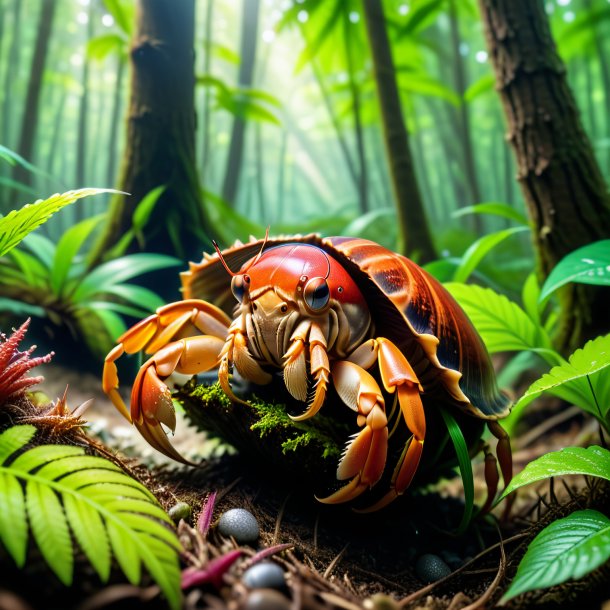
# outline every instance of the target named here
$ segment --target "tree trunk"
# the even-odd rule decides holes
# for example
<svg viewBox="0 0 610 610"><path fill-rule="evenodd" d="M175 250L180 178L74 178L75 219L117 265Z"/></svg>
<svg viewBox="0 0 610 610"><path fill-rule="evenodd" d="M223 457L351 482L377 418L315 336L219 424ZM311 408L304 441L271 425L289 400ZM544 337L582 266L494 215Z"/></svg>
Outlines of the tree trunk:
<svg viewBox="0 0 610 610"><path fill-rule="evenodd" d="M32 156L34 140L39 115L40 97L46 58L48 54L48 49L54 15L57 4L56 0L44 0L41 8L37 30L36 43L31 65L30 76L24 110L22 118L18 151L20 155L29 160ZM20 165L16 165L13 174L14 180L30 185L32 175Z"/></svg>
<svg viewBox="0 0 610 610"><path fill-rule="evenodd" d="M114 184L116 179L119 126L121 118L122 95L124 80L126 61L122 53L118 57L117 73L112 105L110 129L108 144L108 153L106 173L106 184L109 186Z"/></svg>
<svg viewBox="0 0 610 610"><path fill-rule="evenodd" d="M135 33L130 52L132 75L126 139L127 143L119 184L120 189L131 195L116 195L111 202L109 217L91 262L99 262L131 226L133 213L138 204L150 190L160 185L167 185L144 231L146 249L198 260L207 239L212 235L203 208L195 161L194 60L194 0L139 0L137 4Z"/></svg>
<svg viewBox="0 0 610 610"><path fill-rule="evenodd" d="M202 119L202 135L201 173L204 185L207 184L206 177L206 172L209 163L211 110L211 99L209 87L203 87L203 94ZM211 74L212 47L213 37L213 30L212 26L213 16L214 0L207 0L205 28L204 59L203 74L207 75Z"/></svg>
<svg viewBox="0 0 610 610"><path fill-rule="evenodd" d="M517 176L534 226L533 237L538 256L541 277L545 277L562 257L574 250L593 241L610 238L610 197L589 141L584 133L573 96L567 84L565 67L557 53L542 0L479 0L491 59L495 68L497 88L501 97L508 125L508 139L514 151L517 163ZM571 284L560 293L561 315L557 338L558 348L565 352L581 345L585 340L608 330L608 290L579 284Z"/></svg>
<svg viewBox="0 0 610 610"><path fill-rule="evenodd" d="M240 64L238 83L240 87L252 87L258 32L258 21L260 0L243 0L243 9L241 35ZM240 117L234 116L233 125L222 191L222 198L230 204L234 206L238 191L244 147L246 122Z"/></svg>
<svg viewBox="0 0 610 610"><path fill-rule="evenodd" d="M381 3L377 0L364 0L363 4L367 31L370 43L385 140L393 184L399 226L398 230L400 249L403 253L421 262L426 262L436 257L416 179L409 144L409 138L402 112L392 56Z"/></svg>
<svg viewBox="0 0 610 610"><path fill-rule="evenodd" d="M469 106L466 102L462 102L458 109L450 109L456 114L456 132L459 137L460 145L458 158L462 159L467 187L471 197L470 205L482 202L481 194L477 177L474 153L471 136ZM453 75L456 91L462 99L466 90L467 79L465 66L461 51L461 39L456 4L456 0L449 0L449 17L450 35L452 46L452 55L454 60L453 69ZM480 234L482 230L481 215L475 214L472 218L475 233Z"/></svg>
<svg viewBox="0 0 610 610"><path fill-rule="evenodd" d="M8 56L8 62L5 69L3 92L1 140L4 145L11 147L13 142L11 128L14 123L14 117L11 116L13 94L13 80L19 68L21 45L21 0L14 0L13 5L13 21L11 29L12 38Z"/></svg>
<svg viewBox="0 0 610 610"><path fill-rule="evenodd" d="M85 186L85 180L87 164L87 145L88 127L87 123L89 102L89 84L90 60L85 53L82 74L82 93L80 99L78 115L78 126L75 179L75 186L81 188ZM87 41L92 39L94 32L93 28L94 18L93 2L89 4L88 16ZM83 207L80 206L76 209L78 218Z"/></svg>

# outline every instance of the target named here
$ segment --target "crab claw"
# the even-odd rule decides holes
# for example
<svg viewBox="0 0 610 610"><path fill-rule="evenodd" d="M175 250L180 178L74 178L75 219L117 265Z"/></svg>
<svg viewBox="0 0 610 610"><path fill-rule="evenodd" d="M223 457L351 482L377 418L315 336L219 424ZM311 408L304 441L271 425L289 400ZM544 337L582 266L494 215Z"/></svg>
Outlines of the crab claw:
<svg viewBox="0 0 610 610"><path fill-rule="evenodd" d="M164 380L173 373L194 374L212 369L218 364L218 357L224 343L220 338L209 336L186 337L167 345L161 349L142 366L137 375L133 385L131 397L131 420L138 430L151 446L174 460L192 465L193 463L185 459L170 443L162 424L174 432L176 425L176 417L170 390Z"/></svg>

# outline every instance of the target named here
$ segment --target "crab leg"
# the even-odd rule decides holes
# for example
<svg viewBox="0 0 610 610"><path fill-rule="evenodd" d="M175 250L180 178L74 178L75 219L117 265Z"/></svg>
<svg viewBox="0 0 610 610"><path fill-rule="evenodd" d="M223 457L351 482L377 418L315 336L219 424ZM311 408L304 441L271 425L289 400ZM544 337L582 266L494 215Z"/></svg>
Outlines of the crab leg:
<svg viewBox="0 0 610 610"><path fill-rule="evenodd" d="M131 404L131 419L144 438L156 449L168 456L184 463L188 462L173 448L160 424L164 424L174 431L176 422L171 393L164 380L174 372L191 375L206 371L218 366L219 355L224 345L224 340L208 335L189 337L170 343L158 351L140 368L132 389Z"/></svg>
<svg viewBox="0 0 610 610"><path fill-rule="evenodd" d="M125 353L131 354L143 351L148 354L152 354L177 338L178 333L184 333L209 335L223 339L226 335L230 320L223 311L211 304L204 301L192 299L166 305L158 309L156 313L141 321L129 329L117 339L118 345L106 356L102 378L103 390L126 419L132 421L129 411L118 391L119 385L118 373L115 361ZM192 330L188 329L188 324L192 325Z"/></svg>
<svg viewBox="0 0 610 610"><path fill-rule="evenodd" d="M347 502L355 498L379 481L384 471L387 454L388 431L384 400L380 389L374 378L360 366L348 361L338 361L332 365L332 374L336 390L345 404L358 413L357 423L363 428L349 444L338 466L337 475L338 480L352 479L348 484L326 498L318 498L321 502L330 504Z"/></svg>

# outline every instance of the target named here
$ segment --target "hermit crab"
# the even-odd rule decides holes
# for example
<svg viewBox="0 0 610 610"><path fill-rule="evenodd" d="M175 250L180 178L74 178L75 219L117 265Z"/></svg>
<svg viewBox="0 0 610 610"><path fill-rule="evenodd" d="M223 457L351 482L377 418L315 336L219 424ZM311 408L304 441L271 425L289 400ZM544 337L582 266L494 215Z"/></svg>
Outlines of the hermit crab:
<svg viewBox="0 0 610 610"><path fill-rule="evenodd" d="M323 408L331 389L354 414L356 434L350 439L338 465L336 476L344 485L320 501L327 503L350 502L377 484L385 473L386 488L367 510L377 510L389 504L409 487L420 464L426 437L426 413L439 407L454 409L486 423L498 442L496 451L506 485L513 474L509 439L497 422L510 412L510 400L499 390L487 350L464 312L439 282L410 260L366 239L310 235L256 240L217 251L181 274L184 300L161 307L156 313L127 330L106 358L102 386L116 407L132 422L151 445L174 459L183 460L169 441L161 423L174 430L176 417L166 379L175 372L192 375L217 368L220 386L233 401L241 401L231 387L231 374L235 371L255 385L269 384L280 371L287 391L305 406L303 412L292 417L298 421L313 417ZM118 391L117 359L123 354L143 351L150 356L137 374L131 393L131 410L127 409ZM395 463L388 458L388 441L396 427L389 431L388 416L392 404L396 406L400 425L409 433ZM491 468L486 464L489 507L496 492L499 479L494 458Z"/></svg>

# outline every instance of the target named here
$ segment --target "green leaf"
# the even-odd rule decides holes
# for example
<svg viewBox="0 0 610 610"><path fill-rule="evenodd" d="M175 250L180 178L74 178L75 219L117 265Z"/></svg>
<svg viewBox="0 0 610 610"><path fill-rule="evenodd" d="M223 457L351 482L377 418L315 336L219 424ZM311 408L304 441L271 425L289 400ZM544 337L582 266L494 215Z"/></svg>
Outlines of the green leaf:
<svg viewBox="0 0 610 610"><path fill-rule="evenodd" d="M529 231L529 227L524 227L520 226L506 229L483 236L474 242L463 255L461 262L455 272L453 279L456 282L464 282L470 275L485 256L495 247L500 243L515 234L520 232Z"/></svg>
<svg viewBox="0 0 610 610"><path fill-rule="evenodd" d="M435 19L445 3L445 0L426 0L414 4L408 12L402 27L399 32L399 37L412 36L431 24Z"/></svg>
<svg viewBox="0 0 610 610"><path fill-rule="evenodd" d="M607 380L609 376L606 370L610 365L610 334L588 341L583 348L577 350L570 356L568 361L556 366L531 385L514 407L521 408L536 398L544 392L549 392L559 397L572 402L602 421L606 418L610 409L610 385Z"/></svg>
<svg viewBox="0 0 610 610"><path fill-rule="evenodd" d="M128 44L127 40L118 34L108 33L90 39L87 44L87 55L88 57L98 61L103 60L111 54L116 53L120 55L124 55Z"/></svg>
<svg viewBox="0 0 610 610"><path fill-rule="evenodd" d="M92 270L80 284L72 296L75 301L82 301L105 291L110 287L145 273L177 265L181 262L176 258L160 254L140 253L125 256L102 264Z"/></svg>
<svg viewBox="0 0 610 610"><path fill-rule="evenodd" d="M483 75L466 89L463 95L463 99L468 104L482 95L493 91L495 84L495 78L493 74L489 73Z"/></svg>
<svg viewBox="0 0 610 610"><path fill-rule="evenodd" d="M51 288L56 295L61 295L74 258L84 243L89 237L93 231L105 217L105 214L95 216L87 219L71 227L63 234L58 243L56 248L50 275L50 282Z"/></svg>
<svg viewBox="0 0 610 610"><path fill-rule="evenodd" d="M531 543L520 564L514 579L501 601L504 602L528 591L550 587L572 579L579 579L603 564L610 558L610 520L598 511L587 509L576 511L567 517L553 522L537 535Z"/></svg>
<svg viewBox="0 0 610 610"><path fill-rule="evenodd" d="M402 92L408 94L415 94L442 99L457 107L461 104L461 100L458 94L452 88L440 81L420 72L412 72L408 71L407 75L399 79L399 87Z"/></svg>
<svg viewBox="0 0 610 610"><path fill-rule="evenodd" d="M540 299L542 300L560 287L570 282L610 286L610 240L601 240L582 247L565 256L553 269L547 278L541 290Z"/></svg>
<svg viewBox="0 0 610 610"><path fill-rule="evenodd" d="M528 219L513 207L505 203L499 202L487 202L464 207L452 213L452 217L457 218L465 215L474 214L484 214L497 216L511 220L522 226L529 226Z"/></svg>
<svg viewBox="0 0 610 610"><path fill-rule="evenodd" d="M515 475L502 494L499 501L515 490L527 485L557 476L576 475L583 475L599 477L610 481L610 451L598 446L593 446L588 448L576 447L567 447L554 452L547 453L527 464L523 471Z"/></svg>
<svg viewBox="0 0 610 610"><path fill-rule="evenodd" d="M153 210L161 195L165 192L167 185L161 185L150 190L142 199L138 204L133 214L132 223L133 228L136 232L142 230L148 221Z"/></svg>
<svg viewBox="0 0 610 610"><path fill-rule="evenodd" d="M524 308L528 315L533 320L535 324L540 325L541 323L539 297L540 291L540 287L538 283L536 273L532 272L528 276L523 286L522 293L522 300Z"/></svg>
<svg viewBox="0 0 610 610"><path fill-rule="evenodd" d="M106 293L115 295L126 301L140 306L142 309L147 310L151 313L167 303L151 290L134 284L119 284L107 288Z"/></svg>
<svg viewBox="0 0 610 610"><path fill-rule="evenodd" d="M441 407L440 411L446 425L457 455L459 467L464 489L464 512L456 533L460 534L464 532L468 526L471 520L474 503L474 480L472 466L467 445L462 432L456 421L446 408Z"/></svg>
<svg viewBox="0 0 610 610"><path fill-rule="evenodd" d="M118 192L110 189L102 189L86 188L59 194L55 194L45 200L40 200L32 204L27 204L20 209L12 211L4 217L0 218L0 257L12 249L28 234L46 221L57 211L81 198L107 192Z"/></svg>
<svg viewBox="0 0 610 610"><path fill-rule="evenodd" d="M489 352L532 350L537 352L548 361L554 364L558 361L558 356L554 354L550 338L544 329L536 325L523 309L503 295L497 293L491 289L478 286L458 283L448 283L444 285L465 311L481 336Z"/></svg>
<svg viewBox="0 0 610 610"><path fill-rule="evenodd" d="M123 33L130 37L133 31L133 24L135 20L135 6L132 0L103 0L104 4L106 8L113 18L116 24Z"/></svg>
<svg viewBox="0 0 610 610"><path fill-rule="evenodd" d="M130 581L138 586L141 574L141 564L145 566L168 600L172 609L177 610L181 607L179 558L180 544L167 516L152 495L144 486L127 475L114 464L100 457L86 455L81 447L58 445L43 445L30 449L25 447L35 433L34 426L14 426L0 434L0 541L19 566L24 566L29 524L33 538L46 562L64 584L71 583L74 558L73 535L103 582L108 580L113 554Z"/></svg>

